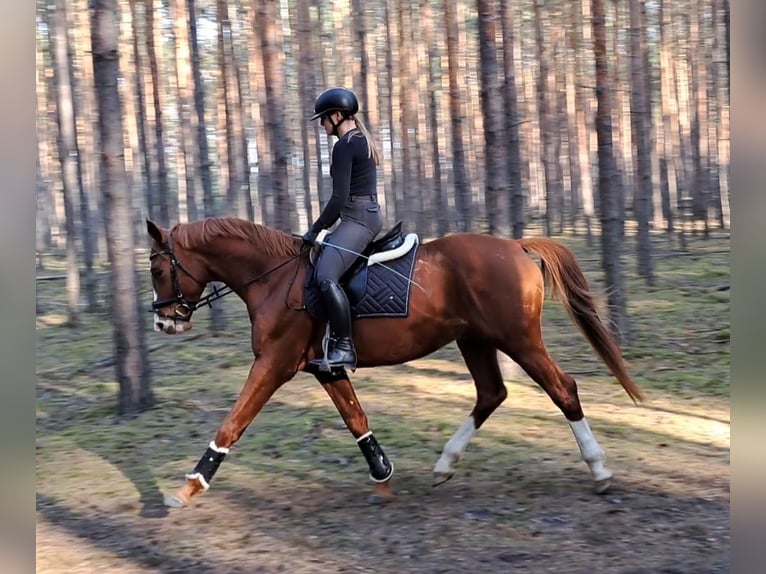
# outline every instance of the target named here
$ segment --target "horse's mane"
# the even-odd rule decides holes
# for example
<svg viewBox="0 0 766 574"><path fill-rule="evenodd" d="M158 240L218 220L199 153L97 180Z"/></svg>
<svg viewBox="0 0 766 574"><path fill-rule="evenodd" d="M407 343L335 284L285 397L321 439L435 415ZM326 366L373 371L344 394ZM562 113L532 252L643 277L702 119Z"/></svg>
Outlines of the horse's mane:
<svg viewBox="0 0 766 574"><path fill-rule="evenodd" d="M171 232L175 241L184 248L191 249L204 245L217 238L227 238L243 240L256 245L265 255L276 256L288 256L297 255L299 251L299 245L296 238L281 231L242 219L231 217L215 217L192 222L176 224Z"/></svg>

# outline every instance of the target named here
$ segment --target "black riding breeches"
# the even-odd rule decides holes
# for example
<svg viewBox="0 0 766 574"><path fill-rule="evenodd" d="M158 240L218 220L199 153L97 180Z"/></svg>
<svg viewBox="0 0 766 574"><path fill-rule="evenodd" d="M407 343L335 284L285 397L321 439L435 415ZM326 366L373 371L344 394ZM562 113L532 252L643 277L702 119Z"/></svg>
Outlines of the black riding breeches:
<svg viewBox="0 0 766 574"><path fill-rule="evenodd" d="M319 285L324 280L338 282L340 278L350 267L357 258L356 253L361 253L382 229L383 219L379 204L370 198L364 197L347 202L341 213L340 222L334 231L326 236L316 267L315 279Z"/></svg>

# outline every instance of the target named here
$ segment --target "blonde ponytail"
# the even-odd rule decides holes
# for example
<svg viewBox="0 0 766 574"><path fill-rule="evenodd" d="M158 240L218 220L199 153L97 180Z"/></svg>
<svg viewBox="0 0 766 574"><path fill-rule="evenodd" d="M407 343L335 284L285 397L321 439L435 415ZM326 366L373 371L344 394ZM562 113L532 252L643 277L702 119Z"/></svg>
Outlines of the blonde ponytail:
<svg viewBox="0 0 766 574"><path fill-rule="evenodd" d="M350 119L353 119L357 128L366 140L368 147L368 157L372 157L377 165L379 165L380 161L379 153L370 132L364 123L360 118L354 116Z"/></svg>

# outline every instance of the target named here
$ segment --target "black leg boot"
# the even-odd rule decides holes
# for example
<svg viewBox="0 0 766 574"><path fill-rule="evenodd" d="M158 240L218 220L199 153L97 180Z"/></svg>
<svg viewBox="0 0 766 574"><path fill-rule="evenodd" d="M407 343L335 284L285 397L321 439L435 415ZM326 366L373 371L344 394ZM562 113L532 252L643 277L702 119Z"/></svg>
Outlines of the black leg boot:
<svg viewBox="0 0 766 574"><path fill-rule="evenodd" d="M320 283L319 288L328 313L332 340L328 350L327 361L330 368L348 367L353 370L356 366L356 353L351 337L351 315L349 302L343 290L336 282L324 280ZM315 366L321 367L326 366L323 360L318 359L311 362Z"/></svg>

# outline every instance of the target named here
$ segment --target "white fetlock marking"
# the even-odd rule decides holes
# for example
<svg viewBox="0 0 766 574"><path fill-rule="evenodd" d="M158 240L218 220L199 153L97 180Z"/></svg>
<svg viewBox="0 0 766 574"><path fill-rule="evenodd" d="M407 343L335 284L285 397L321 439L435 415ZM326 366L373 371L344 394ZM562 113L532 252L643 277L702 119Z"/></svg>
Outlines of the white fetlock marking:
<svg viewBox="0 0 766 574"><path fill-rule="evenodd" d="M434 467L433 472L439 474L448 474L453 472L452 466L458 462L462 454L476 431L475 423L473 417L469 416L445 445L441 455Z"/></svg>
<svg viewBox="0 0 766 574"><path fill-rule="evenodd" d="M205 491L209 489L209 484L200 473L189 473L184 477L188 480L197 480L201 485Z"/></svg>
<svg viewBox="0 0 766 574"><path fill-rule="evenodd" d="M209 449L210 448L214 451L219 453L228 454L229 452L229 448L222 447L218 447L215 443L215 441L211 441L209 445Z"/></svg>
<svg viewBox="0 0 766 574"><path fill-rule="evenodd" d="M591 471L594 481L598 481L610 479L613 475L604 465L605 457L605 453L596 440L592 432L586 419L584 418L579 421L568 421L574 435L580 451L582 459L587 463Z"/></svg>

